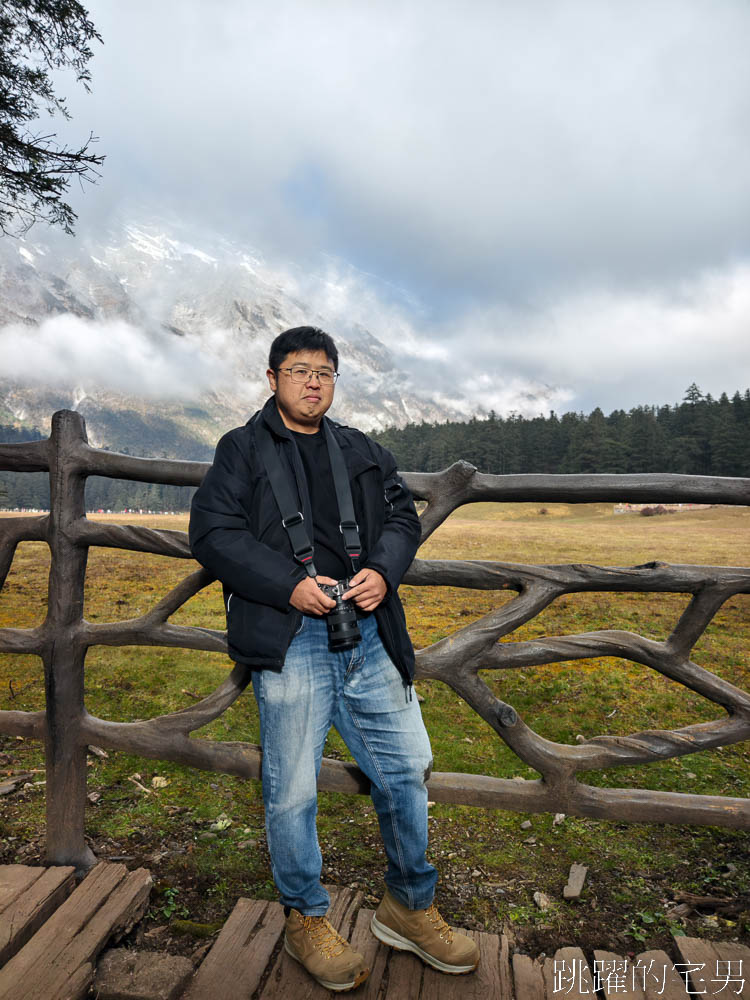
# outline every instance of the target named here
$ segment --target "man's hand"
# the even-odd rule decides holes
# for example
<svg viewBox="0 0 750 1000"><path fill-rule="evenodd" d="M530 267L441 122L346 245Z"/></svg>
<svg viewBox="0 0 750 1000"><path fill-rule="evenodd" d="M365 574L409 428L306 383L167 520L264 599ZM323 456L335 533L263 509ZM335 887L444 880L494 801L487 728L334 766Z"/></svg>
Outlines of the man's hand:
<svg viewBox="0 0 750 1000"><path fill-rule="evenodd" d="M336 602L322 592L316 584L321 583L331 585L337 583L334 579L324 576L319 576L314 579L308 576L297 584L293 591L289 600L291 605L304 613L321 616L334 608Z"/></svg>
<svg viewBox="0 0 750 1000"><path fill-rule="evenodd" d="M350 581L350 589L342 595L342 600L353 599L356 605L363 611L372 611L382 602L387 592L387 585L381 574L372 569L362 569Z"/></svg>

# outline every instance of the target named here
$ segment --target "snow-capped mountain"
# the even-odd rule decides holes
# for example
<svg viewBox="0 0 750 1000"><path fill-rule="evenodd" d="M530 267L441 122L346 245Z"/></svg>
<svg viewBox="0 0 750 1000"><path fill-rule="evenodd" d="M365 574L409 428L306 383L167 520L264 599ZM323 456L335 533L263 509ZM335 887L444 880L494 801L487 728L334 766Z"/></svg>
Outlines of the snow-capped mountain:
<svg viewBox="0 0 750 1000"><path fill-rule="evenodd" d="M367 430L424 419L430 421L462 416L455 408L432 399L400 369L387 346L362 325L346 318L346 286L334 271L311 277L290 266L272 266L252 249L217 238L188 239L182 231L155 223L126 225L102 239L67 240L34 231L24 240L0 240L0 423L16 422L46 430L54 410L71 407L84 414L92 443L133 452L202 457L222 432L245 421L269 394L265 373L269 345L279 331L302 324L318 325L332 333L339 348L341 375L331 416Z"/></svg>

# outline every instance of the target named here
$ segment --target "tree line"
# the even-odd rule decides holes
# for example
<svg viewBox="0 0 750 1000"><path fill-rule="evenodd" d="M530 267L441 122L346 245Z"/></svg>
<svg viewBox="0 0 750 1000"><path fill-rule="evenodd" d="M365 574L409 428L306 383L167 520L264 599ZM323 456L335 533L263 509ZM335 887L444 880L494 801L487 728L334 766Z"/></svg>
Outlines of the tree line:
<svg viewBox="0 0 750 1000"><path fill-rule="evenodd" d="M154 484L92 476L86 480L86 507L88 511L122 511L127 510L182 511L188 510L195 488ZM0 472L0 509L30 509L47 510L49 506L49 477L46 472L32 473L7 472ZM45 436L35 429L21 428L0 424L0 442L7 443L41 440ZM198 460L205 459L202 453Z"/></svg>
<svg viewBox="0 0 750 1000"><path fill-rule="evenodd" d="M414 423L373 434L376 439L394 453L400 470L437 471L462 458L483 472L495 474L542 473L603 473L614 474L654 472L750 477L750 389L715 399L693 383L686 391L683 401L677 405L639 406L627 411L618 408L606 416L599 407L588 414L573 412L528 418L513 414L503 418L491 412L487 418L439 423Z"/></svg>

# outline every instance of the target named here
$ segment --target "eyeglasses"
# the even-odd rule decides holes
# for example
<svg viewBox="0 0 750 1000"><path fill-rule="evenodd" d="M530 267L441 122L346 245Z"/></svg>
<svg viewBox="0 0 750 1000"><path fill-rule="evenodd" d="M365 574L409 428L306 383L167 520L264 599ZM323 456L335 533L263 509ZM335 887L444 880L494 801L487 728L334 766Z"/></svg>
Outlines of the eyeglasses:
<svg viewBox="0 0 750 1000"><path fill-rule="evenodd" d="M307 383L313 376L317 376L320 385L333 386L340 374L329 369L315 370L303 365L296 365L291 367L276 369L288 373L292 381L296 383Z"/></svg>

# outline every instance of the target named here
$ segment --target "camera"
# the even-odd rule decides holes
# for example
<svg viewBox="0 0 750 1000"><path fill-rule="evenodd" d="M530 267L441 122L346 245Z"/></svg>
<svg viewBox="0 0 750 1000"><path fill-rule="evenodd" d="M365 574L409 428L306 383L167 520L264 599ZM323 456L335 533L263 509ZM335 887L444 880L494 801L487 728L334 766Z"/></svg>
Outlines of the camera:
<svg viewBox="0 0 750 1000"><path fill-rule="evenodd" d="M343 600L342 595L350 588L350 580L346 579L330 585L318 584L319 589L336 602L335 607L326 614L329 648L333 652L340 652L354 648L361 640L361 635L358 624L355 605L353 600Z"/></svg>

